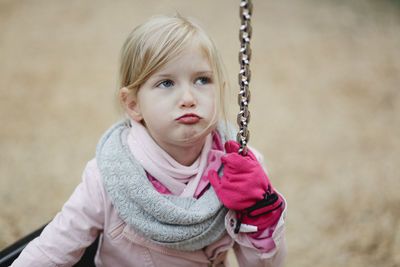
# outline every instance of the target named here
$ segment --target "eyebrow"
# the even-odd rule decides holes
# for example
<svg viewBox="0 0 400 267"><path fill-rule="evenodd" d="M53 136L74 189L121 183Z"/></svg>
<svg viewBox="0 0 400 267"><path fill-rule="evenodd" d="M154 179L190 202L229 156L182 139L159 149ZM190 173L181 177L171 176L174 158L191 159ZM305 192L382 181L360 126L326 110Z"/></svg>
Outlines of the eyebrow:
<svg viewBox="0 0 400 267"><path fill-rule="evenodd" d="M200 71L196 71L194 74L194 76L198 76L205 75L213 76L214 74L215 73L211 70L204 70ZM154 76L156 79L164 78L168 78L172 76L173 76L173 75L167 72L163 73L157 74Z"/></svg>
<svg viewBox="0 0 400 267"><path fill-rule="evenodd" d="M211 69L210 71L206 70L208 71L199 71L195 73L196 77L198 75L211 75L211 77L214 73Z"/></svg>

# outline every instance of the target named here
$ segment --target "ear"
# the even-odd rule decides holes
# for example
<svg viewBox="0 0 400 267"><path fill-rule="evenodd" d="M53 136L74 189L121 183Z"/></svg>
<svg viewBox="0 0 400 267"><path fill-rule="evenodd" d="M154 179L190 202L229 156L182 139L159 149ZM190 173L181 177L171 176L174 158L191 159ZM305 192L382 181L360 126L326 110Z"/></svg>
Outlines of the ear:
<svg viewBox="0 0 400 267"><path fill-rule="evenodd" d="M129 91L129 89L125 87L123 87L120 91L120 98L125 110L129 117L138 122L142 121L143 117L140 110L140 107L137 101L137 97Z"/></svg>

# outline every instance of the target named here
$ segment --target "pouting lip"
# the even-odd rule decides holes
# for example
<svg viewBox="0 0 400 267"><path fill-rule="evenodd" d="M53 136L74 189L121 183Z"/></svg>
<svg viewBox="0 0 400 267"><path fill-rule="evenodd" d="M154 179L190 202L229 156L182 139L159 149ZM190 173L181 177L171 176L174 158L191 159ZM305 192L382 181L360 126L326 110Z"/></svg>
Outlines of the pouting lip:
<svg viewBox="0 0 400 267"><path fill-rule="evenodd" d="M186 117L195 117L200 119L202 118L198 115L193 113L187 113L177 118L176 120L179 120Z"/></svg>

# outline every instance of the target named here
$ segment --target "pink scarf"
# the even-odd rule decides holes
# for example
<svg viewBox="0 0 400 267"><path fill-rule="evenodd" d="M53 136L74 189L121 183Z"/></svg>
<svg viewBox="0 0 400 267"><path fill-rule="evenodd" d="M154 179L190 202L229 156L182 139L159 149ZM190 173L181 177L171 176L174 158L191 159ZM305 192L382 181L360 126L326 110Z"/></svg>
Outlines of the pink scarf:
<svg viewBox="0 0 400 267"><path fill-rule="evenodd" d="M186 197L193 197L202 176L203 172L206 168L208 158L208 154L211 150L212 144L212 136L210 133L207 137L201 153L195 162L190 166L185 166L179 163L160 147L158 145L148 133L145 127L141 124L135 121L131 120L132 127L128 136L128 144L133 155L147 172L157 180L175 195Z"/></svg>

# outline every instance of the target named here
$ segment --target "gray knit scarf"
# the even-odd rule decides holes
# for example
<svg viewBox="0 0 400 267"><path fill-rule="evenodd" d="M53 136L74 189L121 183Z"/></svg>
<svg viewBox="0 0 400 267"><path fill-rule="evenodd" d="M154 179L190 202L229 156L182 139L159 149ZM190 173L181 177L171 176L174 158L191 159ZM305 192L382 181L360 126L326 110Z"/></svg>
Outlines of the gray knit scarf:
<svg viewBox="0 0 400 267"><path fill-rule="evenodd" d="M125 121L120 121L109 129L102 137L97 147L96 157L99 168L102 175L105 187L116 210L120 216L128 225L132 226L151 240L159 244L176 249L189 251L201 249L219 239L225 232L224 220L227 210L218 199L212 186L198 199L190 197L181 197L161 194L157 192L147 177L145 171L132 155L127 144L127 135L129 131L129 124ZM227 134L226 125L221 122L217 128L224 144L231 134Z"/></svg>

